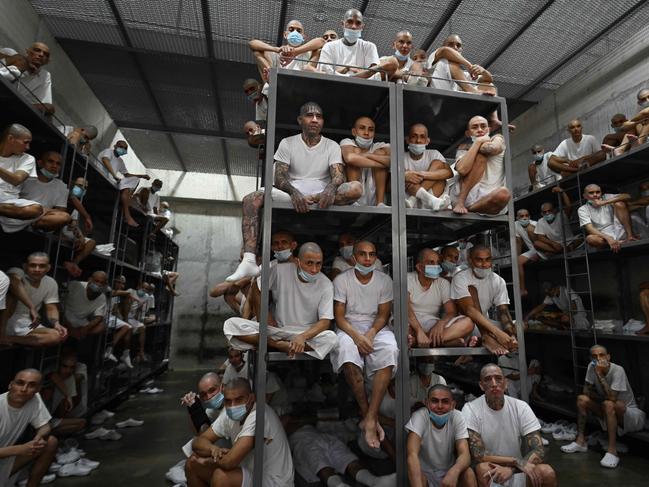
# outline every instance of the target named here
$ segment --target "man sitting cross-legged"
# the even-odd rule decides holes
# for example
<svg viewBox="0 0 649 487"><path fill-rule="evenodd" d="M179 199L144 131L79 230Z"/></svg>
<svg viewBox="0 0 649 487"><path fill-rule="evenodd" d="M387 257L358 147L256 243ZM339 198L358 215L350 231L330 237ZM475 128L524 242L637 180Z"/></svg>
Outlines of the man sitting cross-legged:
<svg viewBox="0 0 649 487"><path fill-rule="evenodd" d="M382 142L374 142L375 124L373 120L366 116L361 116L356 120L352 129L353 139L348 138L341 140L340 144L343 158L346 165L346 174L348 181L359 181L363 187L363 196L358 200L359 204L367 206L385 206L384 201L390 166L390 145Z"/></svg>
<svg viewBox="0 0 649 487"><path fill-rule="evenodd" d="M461 312L473 321L482 335L482 344L493 353L500 355L516 350L518 346L516 338L516 329L509 311L509 300L505 280L497 274L492 271L492 257L491 250L483 245L479 244L472 247L469 252L469 261L470 267L456 274L452 281L451 288L451 298L455 300ZM488 317L488 311L492 306L496 306L499 322L492 320Z"/></svg>
<svg viewBox="0 0 649 487"><path fill-rule="evenodd" d="M462 412L469 432L469 445L479 487L486 487L498 484L513 487L523 487L527 485L537 487L553 487L557 485L556 474L550 465L544 463L544 452L542 441L540 423L527 403L505 395L507 380L499 366L493 364L487 364L481 369L479 386L484 395L464 405Z"/></svg>
<svg viewBox="0 0 649 487"><path fill-rule="evenodd" d="M409 343L413 339L417 347L460 346L464 344L464 338L472 333L474 326L471 319L457 314L457 308L450 296L450 283L445 279L441 278L442 268L440 264L441 256L430 248L424 248L418 252L415 272L408 273L407 284L409 297L408 302ZM442 308L445 315L440 319Z"/></svg>
<svg viewBox="0 0 649 487"><path fill-rule="evenodd" d="M469 436L464 418L461 412L455 409L456 404L450 388L443 384L436 384L428 389L424 407L414 412L405 427L408 432L407 443L407 459L408 473L411 487L455 486L472 487L477 485L474 472L470 467L471 457L467 440Z"/></svg>
<svg viewBox="0 0 649 487"><path fill-rule="evenodd" d="M106 298L105 294L108 290L107 274L102 271L95 271L86 282L78 281L70 281L64 307L64 321L69 330L70 334L73 338L80 339L90 335L97 335L103 332L106 328L104 317L106 313Z"/></svg>
<svg viewBox="0 0 649 487"><path fill-rule="evenodd" d="M322 251L318 245L312 242L307 242L300 247L296 262L280 263L270 269L270 291L275 308L273 313L269 312L268 321L268 343L270 347L288 353L291 357L298 353L306 353L322 360L336 344L336 336L329 328L333 313L333 285L321 271L323 259ZM254 348L259 342L259 323L239 317L228 318L224 324L223 331L233 347L244 350Z"/></svg>
<svg viewBox="0 0 649 487"><path fill-rule="evenodd" d="M63 342L67 337L67 330L59 323L58 296L58 286L55 280L46 274L50 271L50 263L49 256L42 252L35 252L28 256L22 268L11 268L7 272L10 278L10 288L6 300L6 307L0 318L0 344L5 343L37 347L46 347L55 346ZM42 325L40 313L43 305L51 328Z"/></svg>
<svg viewBox="0 0 649 487"><path fill-rule="evenodd" d="M435 211L447 208L450 201L446 191L446 180L452 177L453 173L442 154L436 150L427 150L426 146L430 143L427 126L417 122L410 127L408 137L408 150L404 156L405 181L406 191L409 196L406 200L406 206L410 208L418 206L431 209Z"/></svg>
<svg viewBox="0 0 649 487"><path fill-rule="evenodd" d="M354 247L355 267L340 274L334 281L334 311L337 327L338 347L331 352L332 367L337 374L342 370L358 404L362 418L360 425L368 445L373 448L378 448L385 435L378 421L380 405L392 376L396 373L399 352L393 332L386 328L391 313L393 297L393 280L386 274L375 271L376 251L375 245L367 241L359 241ZM372 393L369 403L364 385L363 370L372 383Z"/></svg>
<svg viewBox="0 0 649 487"><path fill-rule="evenodd" d="M327 208L333 205L348 205L359 199L362 194L362 186L358 181L345 182L345 170L339 144L321 135L324 122L322 108L316 102L306 102L300 109L300 113L297 119L302 129L302 133L282 140L274 156L275 162L274 187L272 191L273 200L278 201L291 202L298 213L309 212L309 204L317 204L321 208ZM242 227L244 256L236 271L225 280L232 282L258 275L259 269L256 260L256 253L260 216L264 198L264 190L259 190L244 197Z"/></svg>
<svg viewBox="0 0 649 487"><path fill-rule="evenodd" d="M582 122L578 119L573 119L568 124L567 129L570 134L570 138L564 139L554 151L548 162L548 166L557 173L565 177L580 171L584 167L588 167L605 160L606 155L604 151L600 149L600 145L593 135L583 134Z"/></svg>
<svg viewBox="0 0 649 487"><path fill-rule="evenodd" d="M25 369L18 372L10 383L8 391L0 395L0 486L14 485L9 483L9 478L23 468L33 462L26 485L26 487L36 487L40 484L54 480L55 475L47 475L48 470L56 455L58 442L56 438L50 435L51 429L49 422L51 417L39 394L42 381L42 374L36 369ZM24 443L17 444L29 424L36 430L32 439Z"/></svg>
<svg viewBox="0 0 649 487"><path fill-rule="evenodd" d="M610 362L610 355L605 347L601 345L595 345L590 348L591 361L588 365L583 392L577 397L578 420L578 435L575 442L562 446L561 450L565 453L586 452L587 448L585 433L586 420L589 411L598 417L601 427L608 433L608 445L607 452L601 460L600 465L606 468L615 468L620 463L617 448L617 435L643 430L646 416L643 410L638 407L624 368L616 364Z"/></svg>
<svg viewBox="0 0 649 487"><path fill-rule="evenodd" d="M481 116L474 116L468 121L466 135L472 139L472 143L466 148L457 150L455 169L460 176L459 184L454 185L455 194L451 195L454 202L453 212L463 214L470 211L483 214L492 215L504 214L507 210L507 205L511 197L511 193L506 187L504 157L506 148L502 135L489 136L490 129L486 119Z"/></svg>
<svg viewBox="0 0 649 487"><path fill-rule="evenodd" d="M257 404L255 395L251 390L248 380L239 378L226 384L223 391L226 414L221 414L214 423L193 441L193 454L186 463L187 487L247 487L252 485L254 453L255 443L256 411ZM266 486L293 487L294 483L293 463L286 434L276 413L262 401L261 406L265 408L264 443L260 447L264 448L264 463L262 469L262 484ZM218 447L216 442L222 438L228 439L233 443L230 449Z"/></svg>
<svg viewBox="0 0 649 487"><path fill-rule="evenodd" d="M584 228L587 235L585 240L589 245L601 249L609 248L614 252L619 252L621 243L638 240L633 233L627 202L631 197L628 193L616 194L603 193L599 185L589 184L584 189L583 195L587 203L579 207L578 212L580 227Z"/></svg>

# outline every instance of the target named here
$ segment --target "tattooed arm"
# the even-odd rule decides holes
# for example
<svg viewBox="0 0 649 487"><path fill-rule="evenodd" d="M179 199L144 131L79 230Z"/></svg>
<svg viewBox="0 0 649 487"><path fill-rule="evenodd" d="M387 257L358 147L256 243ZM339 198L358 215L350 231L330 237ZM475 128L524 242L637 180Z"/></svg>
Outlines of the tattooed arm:
<svg viewBox="0 0 649 487"><path fill-rule="evenodd" d="M343 164L333 164L329 166L330 171L331 181L325 188L320 195L319 200L319 204L320 208L327 208L334 203L337 189L342 184L346 181L345 173Z"/></svg>
<svg viewBox="0 0 649 487"><path fill-rule="evenodd" d="M487 453L482 439L480 433L468 428L469 438L469 447L471 455L472 463L474 467L478 464L488 462L507 467L515 468L517 463L517 459L513 457L491 455L487 455Z"/></svg>
<svg viewBox="0 0 649 487"><path fill-rule="evenodd" d="M275 187L289 194L293 205L295 209L298 213L304 213L308 212L308 200L304 195L291 184L289 173L289 165L283 162L275 161L274 182Z"/></svg>
<svg viewBox="0 0 649 487"><path fill-rule="evenodd" d="M516 337L516 329L511 316L508 305L503 304L497 307L497 312L499 320L502 326L504 331L511 336Z"/></svg>
<svg viewBox="0 0 649 487"><path fill-rule="evenodd" d="M544 448L543 448L541 435L539 429L524 436L523 439L524 451L527 452L523 458L518 461L518 468L522 471L524 471L524 467L529 463L534 464L538 464L543 463L544 457Z"/></svg>

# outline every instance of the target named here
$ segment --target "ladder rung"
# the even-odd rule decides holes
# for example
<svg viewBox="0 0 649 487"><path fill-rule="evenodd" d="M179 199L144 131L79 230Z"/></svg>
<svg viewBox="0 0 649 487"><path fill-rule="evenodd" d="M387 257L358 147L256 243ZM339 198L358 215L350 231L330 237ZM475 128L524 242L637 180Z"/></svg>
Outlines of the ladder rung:
<svg viewBox="0 0 649 487"><path fill-rule="evenodd" d="M576 274L568 274L567 277L574 277L587 276L590 274L588 273L578 273Z"/></svg>

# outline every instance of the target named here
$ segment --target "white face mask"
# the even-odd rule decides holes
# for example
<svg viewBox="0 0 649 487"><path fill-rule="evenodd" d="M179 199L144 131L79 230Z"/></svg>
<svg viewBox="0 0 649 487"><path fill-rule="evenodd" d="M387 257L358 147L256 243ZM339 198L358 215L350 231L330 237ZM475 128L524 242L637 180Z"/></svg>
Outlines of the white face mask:
<svg viewBox="0 0 649 487"><path fill-rule="evenodd" d="M480 279L483 279L487 277L492 272L491 268L484 269L482 268L478 268L474 267L473 270L474 274Z"/></svg>
<svg viewBox="0 0 649 487"><path fill-rule="evenodd" d="M364 149L368 149L372 146L373 142L373 138L365 138L358 136L355 137L356 144L357 144L359 148Z"/></svg>

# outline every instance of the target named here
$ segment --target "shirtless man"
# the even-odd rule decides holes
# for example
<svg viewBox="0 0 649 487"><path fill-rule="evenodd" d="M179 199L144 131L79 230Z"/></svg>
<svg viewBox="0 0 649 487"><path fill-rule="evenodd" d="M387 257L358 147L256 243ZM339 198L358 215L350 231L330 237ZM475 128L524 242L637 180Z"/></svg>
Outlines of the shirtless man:
<svg viewBox="0 0 649 487"><path fill-rule="evenodd" d="M418 252L415 272L408 273L407 283L408 289L408 315L409 333L418 347L464 346L464 338L469 336L472 332L474 327L473 322L465 316L458 316L455 303L450 296L450 285L448 281L440 277L442 272L439 254L431 249L425 248ZM442 308L444 312L442 317Z"/></svg>
<svg viewBox="0 0 649 487"><path fill-rule="evenodd" d="M453 279L451 286L451 298L455 300L461 313L470 318L476 325L482 336L482 344L493 353L500 355L514 351L519 347L516 338L516 329L509 311L509 300L506 284L504 279L492 271L492 259L491 250L483 245L479 244L472 247L469 252L469 268L458 273ZM488 311L492 306L496 306L499 322L488 319Z"/></svg>
<svg viewBox="0 0 649 487"><path fill-rule="evenodd" d="M277 350L287 353L290 358L301 352L323 360L337 342L335 334L328 329L333 318L333 285L321 271L323 259L322 249L312 241L301 245L296 261L278 264L271 268L269 282L271 297L275 305L274 310L268 317L268 345ZM233 316L224 322L223 332L232 346L241 350L253 349L259 343L259 322Z"/></svg>
<svg viewBox="0 0 649 487"><path fill-rule="evenodd" d="M614 252L619 252L621 244L627 241L634 241L638 239L633 233L628 208L626 203L631 197L628 193L616 194L603 194L600 187L595 184L590 184L585 187L583 195L587 202L578 209L580 227L584 227L587 234L586 241L589 245L601 249L609 248Z"/></svg>
<svg viewBox="0 0 649 487"><path fill-rule="evenodd" d="M481 369L479 387L485 394L463 406L462 413L466 421L469 437L469 445L479 487L486 487L498 484L514 487L523 487L527 485L538 487L556 487L557 483L556 474L552 467L544 462L545 456L539 422L528 404L520 400L504 395L508 382L499 366L493 364L487 364Z"/></svg>
<svg viewBox="0 0 649 487"><path fill-rule="evenodd" d="M305 213L309 211L309 205L316 204L322 209L335 205L348 205L359 199L362 194L362 186L358 181L346 182L343 161L339 144L321 135L324 119L321 107L316 102L308 102L301 106L297 120L302 129L302 133L282 140L274 156L275 164L274 187L272 191L273 201L291 202L297 213ZM243 214L242 227L244 256L235 273L225 279L233 283L245 277L254 277L260 273L256 260L256 252L260 217L264 199L264 189L245 195L243 202Z"/></svg>
<svg viewBox="0 0 649 487"><path fill-rule="evenodd" d="M265 77L264 71L275 67L294 70L302 70L309 66L314 66L320 54L320 50L325 43L324 39L317 37L305 43L307 37L304 30L303 24L297 20L289 21L283 34L286 44L278 47L272 46L260 40L254 39L249 42L249 46L252 51L256 61L261 78Z"/></svg>
<svg viewBox="0 0 649 487"><path fill-rule="evenodd" d="M379 407L385 395L391 379L396 373L399 352L393 332L386 328L392 309L393 293L392 279L384 273L375 271L376 251L374 244L366 241L359 241L354 247L355 267L340 274L334 281L334 313L337 327L338 347L331 351L332 367L336 373L343 372L360 409L362 419L359 425L370 448L379 448L386 434L379 423ZM368 403L364 384L363 371L372 383L372 393Z"/></svg>
<svg viewBox="0 0 649 487"><path fill-rule="evenodd" d="M440 151L425 149L430 142L427 126L417 123L410 127L408 137L408 150L404 157L404 161L406 192L409 196L406 200L406 206L410 208L418 206L436 211L447 208L450 200L446 192L447 179L452 177L453 173Z"/></svg>
<svg viewBox="0 0 649 487"><path fill-rule="evenodd" d="M363 15L358 9L350 9L345 12L342 24L344 28L344 34L342 38L325 44L320 54L320 61L319 70L326 73L363 78L375 77L376 73L382 73L389 79L398 69L397 59L391 58L380 62L377 49L374 43L361 39L364 26Z"/></svg>
<svg viewBox="0 0 649 487"><path fill-rule="evenodd" d="M603 430L608 432L608 447L606 453L600 462L601 467L614 468L618 466L620 460L617 448L617 435L621 436L626 433L643 430L646 416L643 410L638 407L624 368L619 365L610 362L611 356L603 345L595 345L590 348L591 361L587 368L583 392L577 397L578 421L578 435L575 441L561 447L562 452L566 453L587 452L585 429L588 413L596 415Z"/></svg>
<svg viewBox="0 0 649 487"><path fill-rule="evenodd" d="M382 142L374 142L375 124L371 118L363 116L356 120L352 129L353 139L348 138L341 140L340 144L346 172L347 180L360 182L363 187L363 195L358 201L359 205L370 206L385 206L384 201L390 165L390 145Z"/></svg>
<svg viewBox="0 0 649 487"><path fill-rule="evenodd" d="M583 167L589 167L604 160L606 155L593 135L583 134L582 124L579 119L573 119L568 124L567 129L570 134L570 138L564 139L553 152L548 164L551 169L564 177L568 176L577 172Z"/></svg>
<svg viewBox="0 0 649 487"><path fill-rule="evenodd" d="M506 148L502 135L489 136L490 130L487 120L481 116L474 116L469 120L465 134L472 139L471 145L466 149L459 149L456 154L456 160L455 169L458 173L460 178L459 184L453 185L455 190L453 212L464 215L470 211L482 214L493 215L504 214L507 210L507 205L511 197L511 192L506 188L504 157Z"/></svg>
<svg viewBox="0 0 649 487"><path fill-rule="evenodd" d="M37 347L46 347L55 346L63 342L67 337L67 330L60 324L58 305L59 301L58 286L55 280L47 275L51 268L49 256L42 252L34 252L28 256L22 268L11 268L7 272L10 278L10 288L6 300L6 308L0 318L0 343L11 343L19 345ZM40 312L44 305L48 320L52 327L48 328L41 324Z"/></svg>

